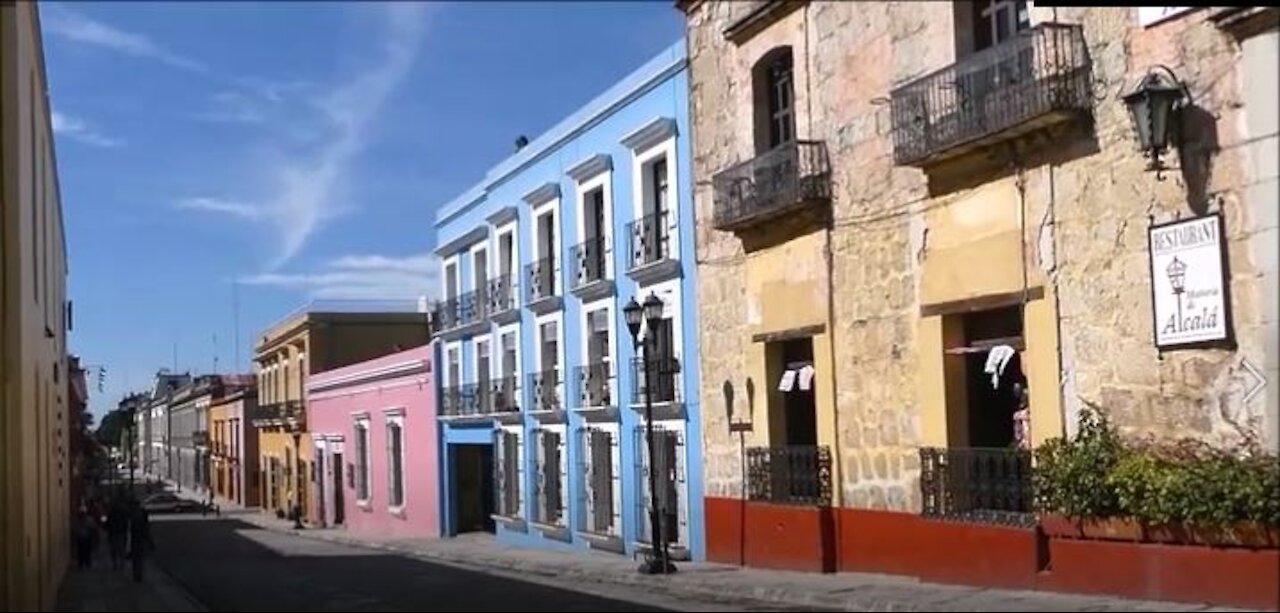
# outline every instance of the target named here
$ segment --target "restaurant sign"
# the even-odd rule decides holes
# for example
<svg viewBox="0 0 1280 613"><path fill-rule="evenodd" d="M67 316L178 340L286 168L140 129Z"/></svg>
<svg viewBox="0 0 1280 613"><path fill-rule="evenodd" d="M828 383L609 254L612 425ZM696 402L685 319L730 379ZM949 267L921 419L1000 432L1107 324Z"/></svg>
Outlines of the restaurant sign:
<svg viewBox="0 0 1280 613"><path fill-rule="evenodd" d="M1151 226L1148 233L1155 340L1159 350L1183 345L1224 340L1228 338L1228 323L1221 216L1216 214Z"/></svg>

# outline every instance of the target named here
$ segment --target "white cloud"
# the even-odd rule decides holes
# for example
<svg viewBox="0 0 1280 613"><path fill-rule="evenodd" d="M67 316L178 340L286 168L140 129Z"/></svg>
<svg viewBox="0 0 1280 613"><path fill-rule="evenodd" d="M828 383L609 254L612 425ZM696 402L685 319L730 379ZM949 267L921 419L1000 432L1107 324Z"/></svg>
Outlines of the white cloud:
<svg viewBox="0 0 1280 613"><path fill-rule="evenodd" d="M265 121L265 116L258 102L250 96L239 92L229 91L215 93L211 98L211 106L210 110L197 114L197 118L208 121L223 123L259 124Z"/></svg>
<svg viewBox="0 0 1280 613"><path fill-rule="evenodd" d="M434 255L427 253L400 257L377 255L348 255L331 260L317 271L306 273L264 273L242 278L240 282L249 285L274 287L304 292L312 299L367 299L390 300L413 299L425 294L433 295L437 286L438 264Z"/></svg>
<svg viewBox="0 0 1280 613"><path fill-rule="evenodd" d="M226 214L247 219L259 219L263 213L261 209L251 204L206 197L194 197L180 200L174 206L179 209L192 210Z"/></svg>
<svg viewBox="0 0 1280 613"><path fill-rule="evenodd" d="M386 33L383 38L385 57L379 65L314 100L337 131L336 137L329 140L311 158L287 160L279 167L276 177L277 193L268 200L280 237L281 248L268 268L275 269L295 256L314 232L337 214L333 194L347 174L348 166L365 147L365 134L370 124L380 115L382 107L408 73L416 56L424 25L426 5L418 3L391 3L385 7Z"/></svg>
<svg viewBox="0 0 1280 613"><path fill-rule="evenodd" d="M267 183L271 186L268 194L255 200L261 203L260 214L252 219L270 226L277 232L279 250L272 255L266 270L275 270L298 254L312 236L326 223L342 213L340 193L349 174L349 167L366 147L366 135L372 123L380 117L383 107L405 78L415 60L425 24L427 5L423 3L391 3L383 6L385 33L369 38L382 42L382 57L376 65L358 72L356 77L329 90L316 93L309 100L312 110L319 111L321 124L310 127L309 133L327 135L308 148L286 154L283 147L275 147L275 161L268 169ZM282 100L285 94L313 90L313 86L305 81L275 82L250 78L237 81L241 86L251 87L266 101ZM258 119L259 107L249 105L245 98L224 93L221 102L239 110L219 118L223 120L253 121ZM296 276L269 278L281 285ZM305 115L293 111L291 118Z"/></svg>
<svg viewBox="0 0 1280 613"><path fill-rule="evenodd" d="M74 42L102 47L133 56L152 58L181 69L198 73L208 73L208 67L201 62L166 50L144 35L124 31L102 22L92 19L61 5L46 5L41 12L44 28L49 33Z"/></svg>
<svg viewBox="0 0 1280 613"><path fill-rule="evenodd" d="M107 136L91 128L84 120L55 111L51 115L52 130L57 134L88 145L108 148L122 146L123 140Z"/></svg>

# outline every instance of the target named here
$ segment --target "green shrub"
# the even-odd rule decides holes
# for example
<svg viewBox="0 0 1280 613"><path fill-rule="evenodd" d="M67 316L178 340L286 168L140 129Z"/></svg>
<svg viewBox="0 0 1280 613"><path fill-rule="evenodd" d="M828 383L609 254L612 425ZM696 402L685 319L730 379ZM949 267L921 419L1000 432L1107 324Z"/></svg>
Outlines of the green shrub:
<svg viewBox="0 0 1280 613"><path fill-rule="evenodd" d="M1055 439L1049 440L1035 451L1035 468L1033 472L1036 506L1039 511L1075 517L1109 517L1117 515L1119 510L1116 492L1106 483L1106 477L1120 458L1123 448L1119 437L1103 415L1090 406L1081 411L1079 432L1073 440Z"/></svg>

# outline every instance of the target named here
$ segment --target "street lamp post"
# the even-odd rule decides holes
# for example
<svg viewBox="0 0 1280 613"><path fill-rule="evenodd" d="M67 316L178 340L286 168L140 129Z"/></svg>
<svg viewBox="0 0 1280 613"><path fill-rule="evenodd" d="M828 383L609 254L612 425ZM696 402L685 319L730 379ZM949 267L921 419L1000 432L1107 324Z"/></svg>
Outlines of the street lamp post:
<svg viewBox="0 0 1280 613"><path fill-rule="evenodd" d="M642 574L670 574L676 572L676 568L670 561L665 535L662 531L658 507L656 464L656 454L653 423L652 386L650 376L652 340L655 336L663 311L663 302L651 292L642 305L636 302L634 295L624 309L625 319L635 347L643 350L645 397L646 439L649 462L648 471L648 481L650 504L651 552L639 569ZM642 320L649 332L643 341L639 336Z"/></svg>
<svg viewBox="0 0 1280 613"><path fill-rule="evenodd" d="M294 443L294 461L295 465L293 469L294 474L293 503L294 524L293 528L299 530L304 528L301 519L301 464L300 446L301 432L296 423L291 423Z"/></svg>

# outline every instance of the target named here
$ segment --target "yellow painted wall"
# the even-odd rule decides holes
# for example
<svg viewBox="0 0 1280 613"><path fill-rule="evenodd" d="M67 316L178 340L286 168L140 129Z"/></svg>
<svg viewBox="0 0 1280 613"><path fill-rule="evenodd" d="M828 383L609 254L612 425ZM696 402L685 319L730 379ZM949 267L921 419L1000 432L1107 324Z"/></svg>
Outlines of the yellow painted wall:
<svg viewBox="0 0 1280 613"><path fill-rule="evenodd" d="M926 213L927 232L925 258L920 289L920 303L930 304L1022 290L1023 284L1023 247L1021 243L1023 208L1019 201L1015 177L1007 177L941 200ZM1033 287L1044 284L1043 276L1033 262L1033 248L1027 247L1027 283Z"/></svg>
<svg viewBox="0 0 1280 613"><path fill-rule="evenodd" d="M1046 288L1044 299L1027 303L1024 315L1024 335L1028 349L1023 355L1024 369L1027 375L1030 395L1031 429L1032 445L1038 446L1048 439L1065 435L1062 413L1059 374L1060 370L1059 353L1058 322L1052 288Z"/></svg>
<svg viewBox="0 0 1280 613"><path fill-rule="evenodd" d="M0 2L0 383L0 518L0 611L50 610L65 571L70 551L70 446L66 324L65 319L67 265L59 187L37 4L31 2Z"/></svg>
<svg viewBox="0 0 1280 613"><path fill-rule="evenodd" d="M777 386L782 372L767 372L766 342L752 342L753 335L779 332L816 325L825 325L825 332L812 336L815 369L814 386L818 444L829 446L833 457L832 484L840 484L834 383L835 377L831 343L831 324L828 318L827 292L829 284L826 266L826 235L820 231L794 238L780 245L750 253L746 258L746 291L744 296L748 324L744 350L747 375L755 386L754 428L748 438L748 445L769 445L769 417L781 418L781 410L769 411L769 405L780 406L782 398ZM833 487L833 504L839 504L840 487Z"/></svg>

